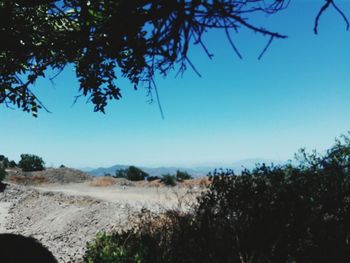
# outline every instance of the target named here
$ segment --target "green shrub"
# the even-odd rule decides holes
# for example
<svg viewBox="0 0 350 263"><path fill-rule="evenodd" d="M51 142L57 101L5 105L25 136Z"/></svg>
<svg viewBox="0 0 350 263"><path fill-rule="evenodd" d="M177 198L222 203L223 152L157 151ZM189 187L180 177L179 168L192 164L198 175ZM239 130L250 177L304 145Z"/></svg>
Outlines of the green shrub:
<svg viewBox="0 0 350 263"><path fill-rule="evenodd" d="M185 171L183 171L177 170L176 175L176 177L177 181L181 181L186 180L193 179L193 177Z"/></svg>
<svg viewBox="0 0 350 263"><path fill-rule="evenodd" d="M125 178L126 180L127 176L127 173L128 169L118 169L117 171L116 169L115 176L113 177L118 178Z"/></svg>
<svg viewBox="0 0 350 263"><path fill-rule="evenodd" d="M149 176L148 173L147 173L140 169L134 166L130 166L127 171L126 179L130 180L131 181L139 181L144 180Z"/></svg>
<svg viewBox="0 0 350 263"><path fill-rule="evenodd" d="M1 167L5 169L9 167L9 162L8 158L3 155L0 155L0 165L3 166Z"/></svg>
<svg viewBox="0 0 350 263"><path fill-rule="evenodd" d="M176 177L174 175L166 174L164 175L162 175L161 179L161 183L162 181L165 185L170 186L175 186L176 184Z"/></svg>
<svg viewBox="0 0 350 263"><path fill-rule="evenodd" d="M0 183L3 181L7 174L4 168L0 165Z"/></svg>
<svg viewBox="0 0 350 263"><path fill-rule="evenodd" d="M9 162L9 166L10 168L14 168L18 166L17 165L16 162L12 160L12 161Z"/></svg>
<svg viewBox="0 0 350 263"><path fill-rule="evenodd" d="M149 176L148 173L145 172L139 168L134 166L130 166L126 169L122 169L116 170L116 175L113 177L118 178L124 178L131 181L139 181L144 180Z"/></svg>
<svg viewBox="0 0 350 263"><path fill-rule="evenodd" d="M85 262L90 263L109 263L114 262L121 263L142 262L142 255L141 244L134 244L133 242L135 239L135 234L130 231L115 235L111 234L99 233L94 241L90 242L87 246L87 250L84 257Z"/></svg>
<svg viewBox="0 0 350 263"><path fill-rule="evenodd" d="M193 252L185 249L189 248L188 244L193 244L193 239L188 239L192 236L193 231L191 228L191 215L181 213L174 211L170 211L165 214L160 216L143 211L143 213L138 220L137 224L128 230L108 234L104 233L97 235L96 239L88 244L84 259L85 263L108 263L112 262L125 263L132 263L136 262L149 263L162 263L173 262L179 263L192 262L187 260L192 257Z"/></svg>
<svg viewBox="0 0 350 263"><path fill-rule="evenodd" d="M23 154L21 155L21 159L19 162L19 167L22 168L23 171L39 171L44 170L44 166L45 164L41 157L35 155L27 154Z"/></svg>

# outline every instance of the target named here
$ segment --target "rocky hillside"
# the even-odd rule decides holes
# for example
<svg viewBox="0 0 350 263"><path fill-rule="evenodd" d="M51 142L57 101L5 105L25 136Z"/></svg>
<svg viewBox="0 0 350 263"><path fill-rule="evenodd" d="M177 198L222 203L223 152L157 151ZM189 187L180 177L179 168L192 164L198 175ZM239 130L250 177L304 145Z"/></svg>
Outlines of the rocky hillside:
<svg viewBox="0 0 350 263"><path fill-rule="evenodd" d="M19 169L11 169L7 170L8 175L7 178L8 181L27 185L31 184L46 183L57 183L61 184L72 183L79 183L88 181L92 179L92 177L86 173L82 172L82 171L70 168L48 168L42 171L30 172L24 172Z"/></svg>

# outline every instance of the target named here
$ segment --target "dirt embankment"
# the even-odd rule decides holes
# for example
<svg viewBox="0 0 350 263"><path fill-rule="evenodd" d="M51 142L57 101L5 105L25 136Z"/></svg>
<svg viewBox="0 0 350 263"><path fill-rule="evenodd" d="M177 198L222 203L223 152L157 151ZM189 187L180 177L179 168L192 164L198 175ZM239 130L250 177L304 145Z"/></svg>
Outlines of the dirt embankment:
<svg viewBox="0 0 350 263"><path fill-rule="evenodd" d="M53 253L59 262L81 262L86 247L86 243L94 238L97 232L118 230L128 225L129 220L137 213L141 212L145 208L153 211L160 212L167 208L182 206L184 210L189 208L195 199L196 192L186 193L186 189L174 188L164 188L124 187L117 185L110 187L94 187L85 182L81 184L49 185L38 187L9 184L5 190L0 194L0 212L7 214L0 218L0 231L5 232L17 233L27 236L32 236L37 239Z"/></svg>
<svg viewBox="0 0 350 263"><path fill-rule="evenodd" d="M207 179L195 179L180 183L175 187L167 187L159 181L147 182L131 182L124 179L117 179L109 177L101 178L93 178L81 171L67 168L49 169L39 172L24 173L17 169L10 170L7 178L8 186L0 192L0 233L7 232L21 234L27 236L32 236L37 239L53 253L60 263L75 262L81 262L86 247L86 243L94 238L97 232L117 230L127 226L135 215L147 209L158 213L170 208L181 209L190 209L196 200L196 196L201 193L208 182Z"/></svg>
<svg viewBox="0 0 350 263"><path fill-rule="evenodd" d="M7 180L14 183L26 185L39 184L43 184L47 183L52 184L56 183L60 184L75 183L79 183L93 180L91 176L79 170L70 168L48 168L42 171L28 172L24 172L19 169L11 169L7 170L8 175Z"/></svg>

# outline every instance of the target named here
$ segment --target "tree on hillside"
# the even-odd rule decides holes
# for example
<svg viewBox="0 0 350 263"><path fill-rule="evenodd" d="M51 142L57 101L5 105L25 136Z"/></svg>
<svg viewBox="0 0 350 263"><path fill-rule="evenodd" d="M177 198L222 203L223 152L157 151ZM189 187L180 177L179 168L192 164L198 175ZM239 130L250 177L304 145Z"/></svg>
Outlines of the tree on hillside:
<svg viewBox="0 0 350 263"><path fill-rule="evenodd" d="M188 172L184 171L177 170L176 173L176 180L181 181L186 180L193 179L193 178Z"/></svg>
<svg viewBox="0 0 350 263"><path fill-rule="evenodd" d="M45 169L44 164L45 166L45 162L44 162L41 157L35 155L29 154L21 154L21 159L18 164L19 167L22 168L23 171L41 171Z"/></svg>
<svg viewBox="0 0 350 263"><path fill-rule="evenodd" d="M127 171L126 179L133 181L140 181L145 179L150 175L139 168L134 166L129 166L128 170Z"/></svg>
<svg viewBox="0 0 350 263"><path fill-rule="evenodd" d="M1 164L0 167L0 185L1 183L4 179L7 174L3 166Z"/></svg>
<svg viewBox="0 0 350 263"><path fill-rule="evenodd" d="M133 166L130 166L126 169L120 169L116 170L115 176L113 177L118 178L123 178L132 181L140 181L145 179L149 177L149 174L145 172L141 169L137 167Z"/></svg>
<svg viewBox="0 0 350 263"><path fill-rule="evenodd" d="M9 162L8 158L3 155L0 155L0 165L4 168L8 168L9 166Z"/></svg>
<svg viewBox="0 0 350 263"><path fill-rule="evenodd" d="M0 32L1 36L0 51L0 103L9 107L14 106L37 116L38 110L45 107L32 90L32 85L41 77L47 77L51 80L68 65L73 65L80 85L76 100L83 95L94 104L94 111L104 112L109 100L118 100L122 97L121 89L114 82L119 75L128 79L136 88L146 85L151 97L153 89L158 96L154 80L155 73L165 75L176 67L181 75L189 66L198 73L188 56L189 47L193 43L201 46L208 57L212 57L201 36L209 29L215 28L222 29L226 34L227 40L239 57L241 56L235 46L229 31L245 28L253 31L267 38L267 44L262 55L274 39L287 38L283 34L266 29L255 23L250 15L254 13L273 14L288 7L290 0L251 0L247 1L233 0L204 1L200 0L96 0L92 1L72 0L37 0L33 1L15 0L0 0ZM315 19L314 30L317 34L318 23L323 13L330 8L336 10L344 20L348 29L349 23L345 15L337 5L335 0L320 1L321 8ZM47 76L48 69L57 72L54 76Z"/></svg>

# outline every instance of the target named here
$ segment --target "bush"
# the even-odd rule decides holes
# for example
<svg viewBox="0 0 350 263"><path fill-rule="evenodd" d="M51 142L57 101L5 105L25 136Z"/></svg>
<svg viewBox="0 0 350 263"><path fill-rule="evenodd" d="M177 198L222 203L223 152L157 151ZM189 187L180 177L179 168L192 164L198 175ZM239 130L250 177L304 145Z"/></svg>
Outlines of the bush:
<svg viewBox="0 0 350 263"><path fill-rule="evenodd" d="M148 217L131 230L110 235L107 244L96 240L95 246L89 248L87 254L97 257L87 257L88 262L111 262L98 257L105 252L110 256L117 254L122 250L126 258L114 259L114 262L192 263L199 262L241 263L246 262L257 263L280 262L350 262L350 245L348 241L350 234L350 139L345 137L323 155L308 154L303 150L298 154L298 165L272 166L261 165L252 170L244 170L241 175L235 175L232 170L216 170L210 177L211 183L198 199L198 204L191 213L185 213L170 211L164 215ZM162 177L176 180L174 176L166 175Z"/></svg>
<svg viewBox="0 0 350 263"><path fill-rule="evenodd" d="M165 263L169 262L178 263L193 262L191 261L186 261L194 251L184 250L188 244L193 244L192 240L188 239L193 232L190 227L191 216L174 211L169 212L164 215L156 215L143 210L143 213L137 221L138 223L133 225L127 230L111 233L112 234L101 233L97 235L96 239L88 244L86 253L83 260L88 263L108 263L112 262L125 263L132 263L136 262L149 263Z"/></svg>
<svg viewBox="0 0 350 263"><path fill-rule="evenodd" d="M193 179L193 177L185 171L184 172L179 170L177 170L176 175L176 177L177 181L181 181L186 180Z"/></svg>
<svg viewBox="0 0 350 263"><path fill-rule="evenodd" d="M7 174L4 168L0 165L0 183L3 181Z"/></svg>
<svg viewBox="0 0 350 263"><path fill-rule="evenodd" d="M9 162L9 168L13 168L17 167L17 166L16 162L12 160L12 161Z"/></svg>
<svg viewBox="0 0 350 263"><path fill-rule="evenodd" d="M138 168L134 166L130 166L126 169L122 169L116 170L116 175L113 177L118 178L124 178L131 181L139 181L144 180L149 176L148 173L145 172L139 168Z"/></svg>
<svg viewBox="0 0 350 263"><path fill-rule="evenodd" d="M117 178L125 178L126 180L127 176L127 173L128 169L118 169L118 171L117 169L114 177Z"/></svg>
<svg viewBox="0 0 350 263"><path fill-rule="evenodd" d="M21 169L22 167L22 171L39 171L44 170L44 161L39 157L35 155L27 154L22 154L21 157L21 159L18 164Z"/></svg>
<svg viewBox="0 0 350 263"><path fill-rule="evenodd" d="M176 177L174 175L166 174L164 175L162 175L161 182L163 182L165 185L170 186L175 186L176 184Z"/></svg>
<svg viewBox="0 0 350 263"><path fill-rule="evenodd" d="M142 257L141 253L141 244L137 244L137 248L133 242L135 239L135 233L131 232L126 237L126 233L115 235L108 235L104 233L98 234L96 238L93 242L88 243L86 253L84 257L86 263L106 263L115 262L122 263L141 262ZM126 239L128 242L126 243Z"/></svg>
<svg viewBox="0 0 350 263"><path fill-rule="evenodd" d="M0 163L1 167L5 169L9 167L9 162L8 158L3 155L0 155Z"/></svg>

